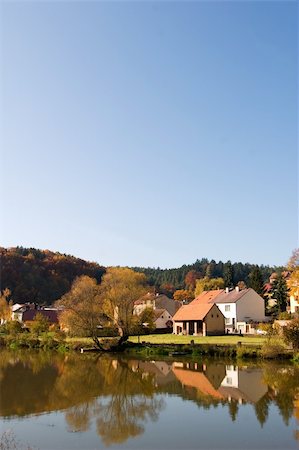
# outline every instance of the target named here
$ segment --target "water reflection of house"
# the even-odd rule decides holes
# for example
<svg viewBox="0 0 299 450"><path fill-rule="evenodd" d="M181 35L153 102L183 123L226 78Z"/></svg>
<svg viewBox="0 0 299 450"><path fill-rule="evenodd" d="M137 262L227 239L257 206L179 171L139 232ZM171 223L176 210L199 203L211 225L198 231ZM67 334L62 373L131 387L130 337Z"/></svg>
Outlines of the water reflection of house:
<svg viewBox="0 0 299 450"><path fill-rule="evenodd" d="M174 362L173 372L181 383L185 386L196 388L197 391L204 395L208 395L218 399L229 400L227 401L236 400L240 403L245 402L255 403L268 392L267 386L263 383L262 370L258 368L253 368L239 369L238 367L230 365L225 366L221 364L202 365L198 363L186 363L178 366Z"/></svg>
<svg viewBox="0 0 299 450"><path fill-rule="evenodd" d="M267 386L263 383L262 370L259 368L248 368L244 369L231 365L226 365L226 375L221 384L219 391L222 395L230 401L233 399L238 401L239 403L246 402L255 403L267 393Z"/></svg>
<svg viewBox="0 0 299 450"><path fill-rule="evenodd" d="M150 374L154 376L156 385L159 386L165 385L176 380L176 378L172 370L172 363L164 361L150 361L132 360L130 364L133 371L141 371L145 376Z"/></svg>
<svg viewBox="0 0 299 450"><path fill-rule="evenodd" d="M199 393L206 396L210 396L218 399L222 399L221 393L217 390L217 386L213 385L213 384L202 370L203 366L199 363L191 363L183 364L182 368L180 363L178 366L174 362L173 372L178 380L180 381L183 386L195 388ZM191 368L189 368L185 366L189 366ZM190 366L192 364L192 368Z"/></svg>

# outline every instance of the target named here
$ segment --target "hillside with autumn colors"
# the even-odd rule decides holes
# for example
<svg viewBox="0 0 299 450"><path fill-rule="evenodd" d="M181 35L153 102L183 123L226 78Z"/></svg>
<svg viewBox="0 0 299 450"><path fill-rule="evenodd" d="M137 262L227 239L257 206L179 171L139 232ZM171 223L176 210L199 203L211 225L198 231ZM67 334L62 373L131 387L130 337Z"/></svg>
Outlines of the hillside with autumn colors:
<svg viewBox="0 0 299 450"><path fill-rule="evenodd" d="M51 251L20 247L6 248L1 247L0 251L1 265L1 290L8 288L11 293L11 297L14 303L33 302L50 305L71 289L71 285L75 278L81 275L85 275L95 278L99 283L106 268L97 263L88 261L69 255ZM226 285L241 283L250 284L250 275L257 266L249 263L235 263L210 260L203 258L192 264L170 269L133 267L135 271L142 272L146 275L149 285L154 287L158 291L171 297L177 289L194 289L196 280L205 277L211 278L222 277ZM282 270L282 268L265 266L259 266L262 278L265 283L273 271Z"/></svg>
<svg viewBox="0 0 299 450"><path fill-rule="evenodd" d="M50 304L68 292L74 279L81 275L87 275L96 279L100 282L102 276L106 269L94 262L89 262L72 256L46 250L40 250L33 248L13 247L15 248L0 248L1 268L1 290L8 288L11 292L11 297L15 303L34 302L41 304Z"/></svg>

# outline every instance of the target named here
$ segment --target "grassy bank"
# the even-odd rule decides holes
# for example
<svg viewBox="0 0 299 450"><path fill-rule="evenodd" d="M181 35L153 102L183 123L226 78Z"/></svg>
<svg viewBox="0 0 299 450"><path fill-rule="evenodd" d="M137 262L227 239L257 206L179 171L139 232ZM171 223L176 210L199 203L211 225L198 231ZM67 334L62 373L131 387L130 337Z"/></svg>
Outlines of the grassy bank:
<svg viewBox="0 0 299 450"><path fill-rule="evenodd" d="M227 345L236 345L239 341L243 346L243 344L254 345L261 345L267 340L265 337L255 336L233 336L229 335L221 336L183 336L171 334L157 334L153 335L143 335L138 338L138 336L133 336L129 338L130 342L137 343L139 339L141 343L142 342L153 344L190 344L191 340L193 340L195 344L204 344Z"/></svg>

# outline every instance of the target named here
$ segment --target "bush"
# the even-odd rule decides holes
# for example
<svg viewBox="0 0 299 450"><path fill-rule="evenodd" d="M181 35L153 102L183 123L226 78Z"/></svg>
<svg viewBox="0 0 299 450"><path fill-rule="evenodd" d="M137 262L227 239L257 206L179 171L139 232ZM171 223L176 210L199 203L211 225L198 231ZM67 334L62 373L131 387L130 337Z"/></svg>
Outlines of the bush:
<svg viewBox="0 0 299 450"><path fill-rule="evenodd" d="M243 359L250 358L257 358L259 355L260 357L260 350L256 348L254 348L243 346L241 346L237 348L237 358Z"/></svg>
<svg viewBox="0 0 299 450"><path fill-rule="evenodd" d="M288 357L288 353L287 353L285 348L278 339L271 339L264 343L261 350L261 356L266 359L270 359L283 358Z"/></svg>
<svg viewBox="0 0 299 450"><path fill-rule="evenodd" d="M20 333L24 332L23 326L22 325L19 321L15 320L11 320L11 321L6 322L1 328L4 333L7 334L12 335L16 335Z"/></svg>
<svg viewBox="0 0 299 450"><path fill-rule="evenodd" d="M291 321L283 330L283 336L286 343L292 345L293 349L298 350L299 348L299 318L296 318Z"/></svg>

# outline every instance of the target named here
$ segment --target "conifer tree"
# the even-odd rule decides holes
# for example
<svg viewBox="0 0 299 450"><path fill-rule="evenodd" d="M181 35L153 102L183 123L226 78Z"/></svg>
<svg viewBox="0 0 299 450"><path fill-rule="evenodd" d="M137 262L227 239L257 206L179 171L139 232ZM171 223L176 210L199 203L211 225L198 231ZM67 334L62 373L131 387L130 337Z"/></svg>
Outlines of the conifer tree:
<svg viewBox="0 0 299 450"><path fill-rule="evenodd" d="M256 264L253 269L249 275L249 286L256 291L259 295L263 296L264 290L264 286L262 274L260 269Z"/></svg>
<svg viewBox="0 0 299 450"><path fill-rule="evenodd" d="M273 293L272 298L276 299L277 305L277 309L279 313L286 311L287 304L288 300L289 290L285 279L281 273L274 282L273 284L272 291Z"/></svg>
<svg viewBox="0 0 299 450"><path fill-rule="evenodd" d="M233 288L233 267L230 260L228 262L224 264L223 276L225 287L231 288L232 286Z"/></svg>

